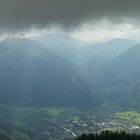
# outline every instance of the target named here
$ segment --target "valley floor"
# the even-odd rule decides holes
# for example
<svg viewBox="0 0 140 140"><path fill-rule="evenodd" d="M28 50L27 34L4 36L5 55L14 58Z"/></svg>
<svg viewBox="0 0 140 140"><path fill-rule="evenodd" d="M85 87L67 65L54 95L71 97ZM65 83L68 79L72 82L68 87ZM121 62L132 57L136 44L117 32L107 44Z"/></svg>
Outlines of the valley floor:
<svg viewBox="0 0 140 140"><path fill-rule="evenodd" d="M132 109L127 110L127 111L119 109L114 107L111 111L102 107L98 108L94 110L84 110L73 108L50 108L48 107L44 108L22 107L13 106L7 105L0 105L0 134L4 134L8 135L14 139L11 140L19 140L20 137L25 137L29 139L38 140L45 139L50 140L55 139L59 140L60 139L64 139L73 138L82 134L83 133L89 133L100 132L104 130L121 131L125 130L126 132L130 132L139 133L140 131L140 113ZM10 128L11 133L6 133L8 132ZM16 132L16 134L14 133L12 132Z"/></svg>

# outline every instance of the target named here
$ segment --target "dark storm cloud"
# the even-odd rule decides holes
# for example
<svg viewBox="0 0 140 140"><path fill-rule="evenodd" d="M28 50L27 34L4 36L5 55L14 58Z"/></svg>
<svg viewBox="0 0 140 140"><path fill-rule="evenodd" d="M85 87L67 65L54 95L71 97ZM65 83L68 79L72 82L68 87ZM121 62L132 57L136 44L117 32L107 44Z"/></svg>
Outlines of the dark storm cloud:
<svg viewBox="0 0 140 140"><path fill-rule="evenodd" d="M40 28L40 27L44 27L48 26L52 24L59 24L63 26L68 28L75 27L79 25L85 21L91 20L98 21L104 18L105 18L113 22L122 22L126 19L128 18L132 18L138 20L139 20L140 16L140 0L0 0L0 29L6 30L8 31L13 30L18 30L27 29L33 26Z"/></svg>

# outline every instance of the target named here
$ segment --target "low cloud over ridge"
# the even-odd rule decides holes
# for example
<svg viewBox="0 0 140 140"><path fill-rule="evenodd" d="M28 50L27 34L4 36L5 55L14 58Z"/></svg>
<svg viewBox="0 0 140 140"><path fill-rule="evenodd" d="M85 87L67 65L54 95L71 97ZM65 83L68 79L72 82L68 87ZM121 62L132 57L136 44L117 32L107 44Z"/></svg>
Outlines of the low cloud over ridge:
<svg viewBox="0 0 140 140"><path fill-rule="evenodd" d="M139 21L140 17L139 12L140 14L140 0L0 0L0 30L9 31L13 31L24 30L28 29L32 27L43 28L47 26L53 25L58 24L56 25L61 25L64 29L68 28L69 29L74 28L84 23L85 22L92 20L96 22L97 22L103 19L106 19L114 23L120 23L125 22L129 19L130 23L131 21L130 19L134 19L132 21Z"/></svg>

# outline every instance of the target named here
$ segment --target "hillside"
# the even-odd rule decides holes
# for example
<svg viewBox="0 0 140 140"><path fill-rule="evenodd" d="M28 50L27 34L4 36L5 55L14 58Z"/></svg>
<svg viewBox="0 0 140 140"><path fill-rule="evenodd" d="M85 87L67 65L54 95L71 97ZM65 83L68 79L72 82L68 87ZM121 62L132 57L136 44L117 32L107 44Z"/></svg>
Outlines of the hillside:
<svg viewBox="0 0 140 140"><path fill-rule="evenodd" d="M45 49L37 42L26 39L6 39L0 46L0 99L0 103L9 104L19 104L32 105L36 105L40 106L40 105L63 106L85 106L89 103L90 105L90 93L89 88L85 82L77 76L75 68L65 60L53 52L47 49Z"/></svg>
<svg viewBox="0 0 140 140"><path fill-rule="evenodd" d="M140 81L140 67L139 63L140 57L140 45L136 45L125 52L119 56L115 59L108 63L102 66L92 78L93 78L94 84L93 84L96 88L97 92L101 94L104 101L105 100L113 102L111 103L116 103L116 101L118 105L124 105L128 106L130 105L129 100L130 93L132 92L132 94L137 94L131 89L135 89L138 92Z"/></svg>
<svg viewBox="0 0 140 140"><path fill-rule="evenodd" d="M84 79L85 77L89 78L92 74L94 72L101 66L107 63L115 58L130 48L136 44L136 42L132 40L126 39L115 39L104 43L92 44L75 39L66 35L56 34L55 33L49 34L50 33L46 34L32 39L34 39L37 40L43 44L53 52L54 52L61 57L66 60L73 65L78 68L79 72L83 77Z"/></svg>
<svg viewBox="0 0 140 140"><path fill-rule="evenodd" d="M103 43L95 44L88 46L87 50L86 51L87 55L85 56L89 56L86 58L88 58L85 64L85 71L87 71L88 75L89 78L93 73L94 72L100 68L98 67L100 67L105 64L109 62L110 61L111 61L123 53L136 44L136 42L132 40L126 39L116 39Z"/></svg>

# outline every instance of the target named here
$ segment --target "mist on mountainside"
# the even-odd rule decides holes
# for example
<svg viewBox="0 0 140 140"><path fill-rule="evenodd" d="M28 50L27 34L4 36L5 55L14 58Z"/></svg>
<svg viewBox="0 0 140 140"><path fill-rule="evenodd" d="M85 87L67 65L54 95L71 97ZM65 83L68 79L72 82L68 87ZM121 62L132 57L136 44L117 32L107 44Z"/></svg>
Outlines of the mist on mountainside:
<svg viewBox="0 0 140 140"><path fill-rule="evenodd" d="M13 129L13 131L19 130L18 135L18 139L24 137L37 140L43 138L55 139L56 138L72 138L87 131L90 132L100 132L104 129L109 129L126 130L129 132L139 132L137 125L139 125L138 119L140 115L139 112L139 102L140 98L139 91L140 73L139 75L140 68L138 64L139 60L140 47L138 42L128 39L114 39L103 43L93 44L74 39L74 38L63 35L55 34L47 34L36 39L18 38L6 38L0 45L0 111L1 109L0 121L2 124L2 132L0 130L0 135L4 131L7 137L14 137L12 132L8 134L9 129ZM133 121L131 125L128 123L130 119ZM124 117L126 121L122 121ZM124 123L126 127L124 129Z"/></svg>
<svg viewBox="0 0 140 140"><path fill-rule="evenodd" d="M0 0L0 140L91 140L97 140L140 140L140 67L139 63L140 59L140 1L138 0Z"/></svg>

